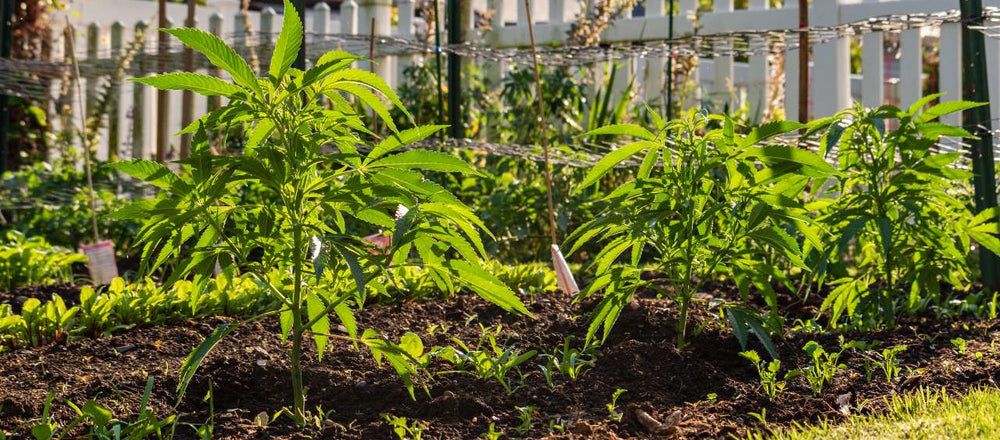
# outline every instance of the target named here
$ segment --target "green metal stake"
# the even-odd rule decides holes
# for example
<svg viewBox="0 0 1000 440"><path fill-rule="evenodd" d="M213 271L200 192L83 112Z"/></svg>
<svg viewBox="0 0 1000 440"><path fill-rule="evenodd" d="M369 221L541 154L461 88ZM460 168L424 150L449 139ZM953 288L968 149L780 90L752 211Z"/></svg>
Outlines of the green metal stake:
<svg viewBox="0 0 1000 440"><path fill-rule="evenodd" d="M461 103L462 105L461 59L459 55L449 51L448 58L448 87L449 135L453 138L464 138L464 128L462 122ZM457 0L448 0L446 4L447 10L448 44L457 44L462 42L461 15L461 3Z"/></svg>
<svg viewBox="0 0 1000 440"><path fill-rule="evenodd" d="M0 58L9 59L11 55L14 4L14 0L3 0L2 7L2 20L0 34ZM6 94L0 95L0 173L7 170L8 163L7 162L9 151L8 141L9 121L9 112L8 110L9 98Z"/></svg>
<svg viewBox="0 0 1000 440"><path fill-rule="evenodd" d="M975 191L975 202L977 213L997 206L995 171L991 125L991 112L988 104L964 112L963 123L968 130L979 138L970 141ZM960 0L962 23L964 100L989 103L989 95L984 34L969 27L983 25L983 9L981 0ZM1000 287L1000 257L980 245L980 261L983 284L995 291Z"/></svg>
<svg viewBox="0 0 1000 440"><path fill-rule="evenodd" d="M302 45L301 43L297 57L292 66L297 69L301 70L305 70L306 66L306 47L305 40L303 37ZM304 0L292 0L292 3L298 13L300 21L304 25L306 20L305 17L305 9ZM288 13L288 11L284 11L284 13Z"/></svg>
<svg viewBox="0 0 1000 440"><path fill-rule="evenodd" d="M441 42L440 16L439 0L433 0L434 13L435 33L435 47L436 69L438 104L438 121L444 121L444 99L443 94L442 71ZM439 137L443 142L443 132Z"/></svg>

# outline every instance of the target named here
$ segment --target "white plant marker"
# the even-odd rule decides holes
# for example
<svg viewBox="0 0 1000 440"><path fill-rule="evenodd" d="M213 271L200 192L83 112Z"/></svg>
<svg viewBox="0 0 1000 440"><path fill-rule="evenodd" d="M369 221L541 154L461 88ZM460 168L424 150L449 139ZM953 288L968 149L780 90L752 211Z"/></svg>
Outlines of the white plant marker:
<svg viewBox="0 0 1000 440"><path fill-rule="evenodd" d="M551 251L554 267L557 277L557 284L560 290L567 294L572 295L578 294L580 290L565 259L557 245L553 244L550 249Z"/></svg>

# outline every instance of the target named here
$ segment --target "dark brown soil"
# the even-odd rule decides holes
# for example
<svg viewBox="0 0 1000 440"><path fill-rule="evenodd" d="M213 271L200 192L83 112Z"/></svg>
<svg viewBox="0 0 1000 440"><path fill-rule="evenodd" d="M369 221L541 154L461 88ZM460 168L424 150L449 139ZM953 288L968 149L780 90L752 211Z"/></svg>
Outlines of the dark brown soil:
<svg viewBox="0 0 1000 440"><path fill-rule="evenodd" d="M36 298L43 302L51 300L53 294L58 294L64 301L68 307L79 304L80 286L69 284L53 284L55 285L21 287L8 291L0 291L0 304L10 304L13 311L16 315L20 313L22 304L29 298Z"/></svg>
<svg viewBox="0 0 1000 440"><path fill-rule="evenodd" d="M844 335L848 339L880 340L880 347L904 344L902 379L889 385L879 371L868 383L860 356L846 351L842 360L849 368L837 373L834 383L815 398L803 378L793 379L773 403L759 391L756 369L738 354L739 345L718 319L718 310L698 309L692 328L704 326L686 351L678 351L673 344L676 312L670 301L644 298L627 308L592 369L575 381L557 376L554 390L547 387L534 358L523 367L524 384L509 395L496 381L481 380L465 374L438 374L413 400L389 365L377 366L370 353L338 340L320 362L311 346L306 359L307 407L329 412L329 419L318 428L297 429L284 417L265 428L255 426L252 419L263 410L271 416L291 401L286 355L288 344L280 340L273 320L243 326L217 347L199 372L184 401L174 410L178 368L189 353L223 318L163 327L133 329L109 338L0 354L0 428L10 433L24 433L41 412L47 392L56 390L55 417L65 424L73 415L65 400L80 404L95 397L122 418L136 411L147 376L155 377L152 405L159 415L181 413L183 423L203 424L208 418L208 404L202 401L210 377L214 388L215 438L335 438L356 439L395 438L383 413L426 423L425 439L470 439L480 437L492 422L506 437L578 439L645 438L716 439L762 427L749 413L764 410L771 426L843 417L837 397L848 394L852 413L878 411L885 396L924 387L945 387L957 393L975 385L994 386L1000 371L1000 354L991 344L1000 338L1000 321L943 322L918 319L881 332ZM588 306L571 306L567 298L552 296L530 305L537 320L515 318L476 298L464 297L444 303L407 304L369 307L359 314L360 328L376 328L395 341L407 330L420 334L426 346L449 344L452 336L474 344L482 326L504 325L500 344L551 352L569 334L581 338L586 329ZM786 369L808 364L801 346L813 338L829 350L838 350L837 335L792 335L778 345ZM625 416L621 422L609 422L607 405L616 389L627 390L618 401ZM661 422L680 420L668 433L654 433L639 420L644 413ZM518 432L520 408L535 407L528 431ZM949 340L960 337L968 341L968 354L958 354ZM194 429L180 425L179 438L194 438ZM435 362L432 372L448 370L448 366Z"/></svg>

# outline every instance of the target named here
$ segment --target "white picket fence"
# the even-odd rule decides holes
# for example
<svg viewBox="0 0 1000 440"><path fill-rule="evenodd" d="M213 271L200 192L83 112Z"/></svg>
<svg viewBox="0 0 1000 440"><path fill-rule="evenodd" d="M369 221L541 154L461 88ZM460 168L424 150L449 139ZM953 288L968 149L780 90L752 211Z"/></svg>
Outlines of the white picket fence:
<svg viewBox="0 0 1000 440"><path fill-rule="evenodd" d="M886 102L886 91L893 86L901 105L908 105L921 97L924 78L921 53L923 45L935 40L940 45L939 88L947 100L961 99L961 28L956 22L934 28L926 27L901 31L898 58L899 78L887 78L883 32L864 34L862 46L863 74L851 76L848 37L814 45L810 104L813 117L828 116L858 100L871 107ZM108 156L108 140L119 142L120 155L150 157L157 136L167 136L176 151L179 140L173 136L181 127L181 92L170 92L165 126L156 126L156 95L150 88L126 82L119 91L119 104L108 115L119 123L110 125L102 138L101 159ZM76 3L68 13L85 44L76 45L83 59L115 58L131 38L135 27L153 29L157 19L155 0L91 0ZM714 102L749 106L751 117L763 114L768 101L769 81L775 81L773 56L752 54L747 63L737 63L730 54L699 59L694 78L700 86L691 104ZM411 39L423 21L415 16L415 0L345 0L337 16L322 2L306 13L307 40L323 34L345 33L369 35L373 16L376 34ZM749 0L749 9L734 9L734 0L714 0L714 12L703 13L694 20L698 0L678 0L679 7L674 18L675 36L690 35L696 28L699 35L747 31L796 29L798 25L797 0L786 0L784 7L770 8L768 0ZM527 15L523 0L470 0L459 24L466 30L467 40L484 47L505 48L528 46ZM888 15L930 13L957 9L960 0L814 0L810 13L812 26L836 26ZM282 17L272 9L243 15L236 0L211 0L198 9L197 25L220 34L242 35L246 22L263 35L277 35ZM667 39L668 22L666 0L644 0L644 10L617 20L601 35L606 43L651 43ZM585 0L531 0L539 46L565 43L576 15L584 6ZM661 56L636 58L624 62L638 84L636 99L656 100L663 95L666 58ZM798 114L798 50L784 52L784 113L790 120ZM987 46L992 112L1000 116L1000 42L988 37ZM379 59L377 70L394 85L408 63L419 62L420 56ZM495 11L491 29L475 29L475 12ZM184 22L185 4L168 4L168 15L174 25ZM149 31L144 51L155 54L157 33ZM193 114L200 114L209 106L207 99L196 99ZM495 79L510 65L487 69ZM98 81L83 80L90 93ZM623 74L618 88L622 91L629 78ZM1000 0L985 0L986 6L1000 6ZM65 42L55 41L56 57ZM946 122L959 123L959 115L952 115ZM63 21L57 16L52 22L58 27ZM754 44L767 45L769 40L761 39Z"/></svg>

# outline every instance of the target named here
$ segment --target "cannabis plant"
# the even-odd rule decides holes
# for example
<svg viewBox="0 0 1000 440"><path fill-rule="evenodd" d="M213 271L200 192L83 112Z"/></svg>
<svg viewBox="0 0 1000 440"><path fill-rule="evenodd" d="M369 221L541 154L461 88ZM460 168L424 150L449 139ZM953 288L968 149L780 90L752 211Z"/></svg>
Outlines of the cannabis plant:
<svg viewBox="0 0 1000 440"><path fill-rule="evenodd" d="M856 105L814 125L813 130L826 130L822 138L823 153L830 155L835 148L840 177L829 185L827 193L835 196L819 198L809 204L810 210L819 213L817 219L829 229L828 259L823 259L815 274L821 278L832 276L835 287L825 300L821 308L829 311L831 327L842 317L849 317L853 322L866 326L894 323L898 309L915 310L924 300L940 298L941 282L962 290L970 284L971 273L967 258L973 241L996 252L1000 250L996 222L997 210L987 210L975 216L972 212L965 186L973 174L959 166L962 152L937 152L942 137L949 137L951 142L970 137L969 132L936 121L940 116L979 106L968 102L946 102L922 109L940 95L931 95L919 101L906 110L889 105L871 109ZM815 183L817 188L825 186L823 181Z"/></svg>
<svg viewBox="0 0 1000 440"><path fill-rule="evenodd" d="M794 201L804 181L793 176L828 176L836 171L818 156L793 146L756 146L771 137L802 128L800 124L781 121L754 128L746 134L737 134L735 124L726 117L708 116L692 111L680 120L663 121L652 112L656 131L629 124L616 124L594 130L587 135L620 135L634 140L609 153L591 169L578 191L597 184L611 169L636 155L641 161L634 179L606 193L607 208L569 237L572 252L591 240L601 240L606 246L591 260L597 276L579 297L585 297L603 290L605 295L596 308L588 335L588 341L602 326L605 339L622 310L639 288L673 298L679 310L676 341L681 348L687 343L687 322L691 300L700 288L720 274L766 282L766 272L759 271L759 251L775 249L802 269L801 246L788 232L797 230L814 246L821 245L804 209ZM652 261L652 270L666 278L667 286L640 278L639 261ZM722 128L706 130L711 118L722 122ZM759 338L768 336L759 326L753 329ZM776 298L765 299L776 313Z"/></svg>
<svg viewBox="0 0 1000 440"><path fill-rule="evenodd" d="M307 71L290 68L303 41L303 28L292 5L286 0L283 23L266 77L257 77L248 63L216 36L191 28L164 30L229 74L232 82L194 73L170 73L136 80L161 89L183 89L228 99L228 104L202 117L181 132L193 134L191 157L177 162L178 171L150 161L117 162L113 167L161 189L155 199L138 201L119 212L117 216L147 218L139 233L146 271L172 261L175 267L168 282L185 278L206 279L218 264L225 271L238 271L251 276L281 304L280 311L263 313L260 317L278 314L283 336L291 339L290 360L294 418L303 422L305 393L302 376L303 342L310 331L321 360L330 338L342 338L369 346L377 360L387 359L412 389L408 351L381 339L373 329L360 334L350 305L362 306L369 290L385 290L374 278L388 267L413 264L409 257L418 257L441 289L454 289L460 283L506 310L529 314L515 294L482 268L481 221L464 205L438 185L424 179L421 170L477 174L469 165L447 154L404 148L437 132L440 126L399 129L389 115L385 100L405 112L401 101L380 77L351 67L360 57L341 51L326 53ZM181 368L180 397L204 356L240 323L220 327L195 350ZM242 156L212 155L216 134L243 125L248 139ZM238 204L239 188L254 184L270 194L271 203ZM367 127L366 112L369 107L393 134L380 141ZM330 335L330 313L338 317L350 336ZM383 237L367 241L359 237L383 230Z"/></svg>

